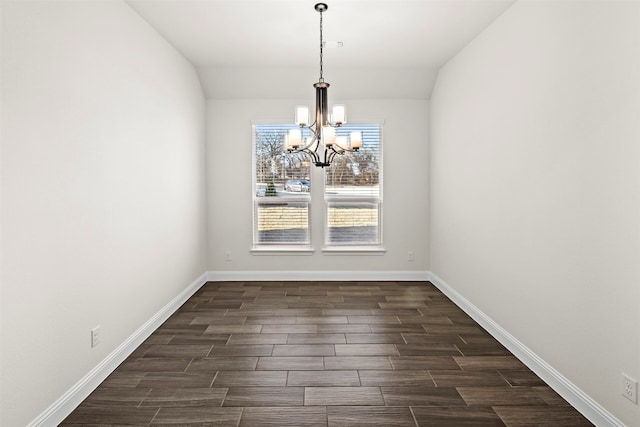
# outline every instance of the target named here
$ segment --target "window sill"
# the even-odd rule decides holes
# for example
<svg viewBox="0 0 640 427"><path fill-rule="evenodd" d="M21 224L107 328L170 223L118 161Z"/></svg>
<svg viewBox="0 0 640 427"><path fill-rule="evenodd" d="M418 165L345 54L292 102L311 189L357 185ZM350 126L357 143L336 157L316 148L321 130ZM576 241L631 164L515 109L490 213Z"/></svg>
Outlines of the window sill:
<svg viewBox="0 0 640 427"><path fill-rule="evenodd" d="M365 255L378 256L386 254L386 249L383 247L374 247L352 246L331 246L322 248L323 255Z"/></svg>
<svg viewBox="0 0 640 427"><path fill-rule="evenodd" d="M304 248L290 247L285 246L283 247L255 247L249 250L252 255L262 256L260 255L287 255L308 256L312 255L316 252L313 248L303 247Z"/></svg>

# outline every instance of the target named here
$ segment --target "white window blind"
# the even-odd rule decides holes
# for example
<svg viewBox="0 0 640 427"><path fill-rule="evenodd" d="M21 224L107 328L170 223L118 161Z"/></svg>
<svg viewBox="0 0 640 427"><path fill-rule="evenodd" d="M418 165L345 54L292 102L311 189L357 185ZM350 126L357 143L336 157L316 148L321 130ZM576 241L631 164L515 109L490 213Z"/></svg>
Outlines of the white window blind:
<svg viewBox="0 0 640 427"><path fill-rule="evenodd" d="M311 184L310 165L301 154L288 154L283 150L284 136L288 130L298 126L291 124L260 124L253 126L254 168L254 202L253 223L254 247L269 246L310 246L310 190Z"/></svg>
<svg viewBox="0 0 640 427"><path fill-rule="evenodd" d="M257 233L257 244L310 244L309 225L309 205L308 201L286 201L274 200L270 198L266 198L256 202L254 215L256 219Z"/></svg>
<svg viewBox="0 0 640 427"><path fill-rule="evenodd" d="M330 246L380 246L382 242L382 130L380 124L346 124L337 129L336 134L348 136L351 132L358 131L362 133L362 146L359 151L336 156L331 166L325 169L325 214L326 222L325 245Z"/></svg>

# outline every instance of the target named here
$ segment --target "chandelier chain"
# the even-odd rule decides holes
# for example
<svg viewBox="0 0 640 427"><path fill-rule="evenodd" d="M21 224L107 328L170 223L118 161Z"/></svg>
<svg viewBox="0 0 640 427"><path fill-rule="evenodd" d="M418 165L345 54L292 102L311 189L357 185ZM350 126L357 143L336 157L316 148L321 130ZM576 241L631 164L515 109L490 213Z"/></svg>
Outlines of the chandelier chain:
<svg viewBox="0 0 640 427"><path fill-rule="evenodd" d="M323 75L323 13L324 12L320 11L320 73L319 82L324 82Z"/></svg>

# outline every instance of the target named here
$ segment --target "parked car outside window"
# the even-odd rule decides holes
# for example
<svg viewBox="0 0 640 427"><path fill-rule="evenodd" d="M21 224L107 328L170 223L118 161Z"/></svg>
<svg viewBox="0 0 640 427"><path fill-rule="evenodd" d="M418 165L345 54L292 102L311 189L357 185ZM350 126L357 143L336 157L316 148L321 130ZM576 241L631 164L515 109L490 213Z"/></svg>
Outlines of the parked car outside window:
<svg viewBox="0 0 640 427"><path fill-rule="evenodd" d="M284 191L295 192L310 192L310 181L303 179L298 180L287 180L284 186Z"/></svg>

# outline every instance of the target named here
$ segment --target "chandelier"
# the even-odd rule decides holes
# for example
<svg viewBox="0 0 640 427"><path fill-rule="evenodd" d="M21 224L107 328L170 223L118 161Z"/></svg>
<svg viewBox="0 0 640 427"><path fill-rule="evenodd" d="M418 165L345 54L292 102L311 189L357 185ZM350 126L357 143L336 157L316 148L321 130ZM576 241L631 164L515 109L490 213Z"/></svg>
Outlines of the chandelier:
<svg viewBox="0 0 640 427"><path fill-rule="evenodd" d="M325 82L323 76L323 49L325 45L323 39L323 14L329 7L324 3L318 3L313 7L320 15L320 71L318 83L313 84L316 93L315 114L315 120L310 124L309 108L305 106L296 106L295 121L299 128L289 130L285 136L284 149L289 153L304 153L318 167L329 167L336 155L342 155L347 152L356 152L362 147L362 136L360 132L351 132L348 140L346 135L336 135L336 129L346 123L346 113L344 105L333 105L331 117L328 113L328 91L329 83Z"/></svg>

